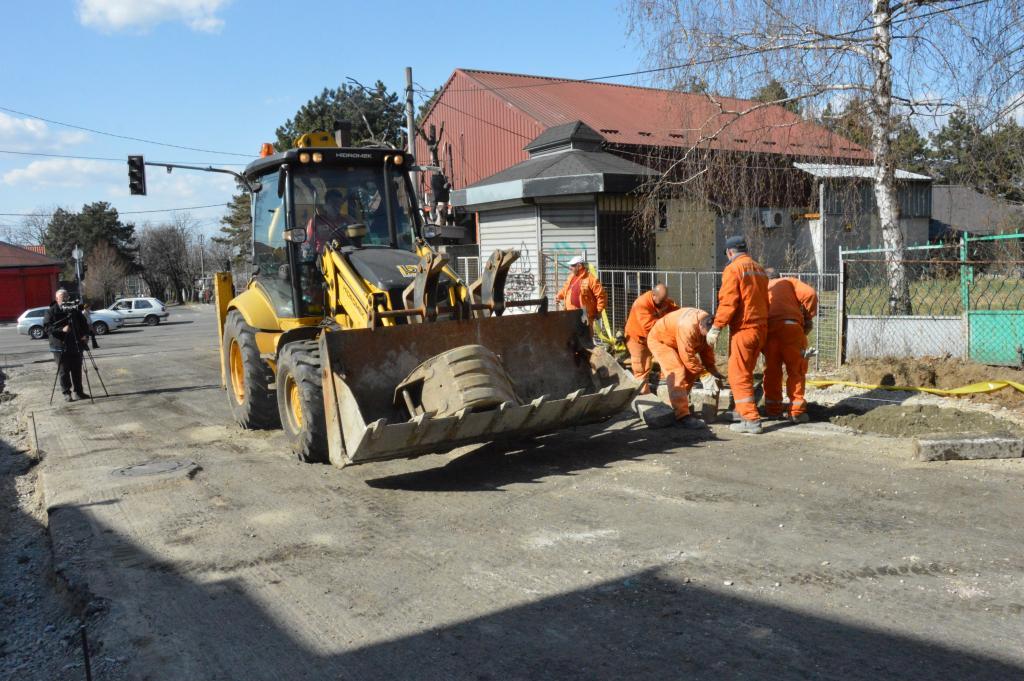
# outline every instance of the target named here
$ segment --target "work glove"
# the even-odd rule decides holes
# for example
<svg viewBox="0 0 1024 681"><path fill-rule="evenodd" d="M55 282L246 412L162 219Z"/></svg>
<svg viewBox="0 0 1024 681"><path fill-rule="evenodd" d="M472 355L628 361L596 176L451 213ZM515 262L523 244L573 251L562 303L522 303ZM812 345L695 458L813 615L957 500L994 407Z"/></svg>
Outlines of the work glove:
<svg viewBox="0 0 1024 681"><path fill-rule="evenodd" d="M706 340L708 344L713 347L715 346L720 333L721 329L716 327L712 327L710 331L707 333Z"/></svg>
<svg viewBox="0 0 1024 681"><path fill-rule="evenodd" d="M719 392L721 388L721 381L711 374L709 373L701 376L701 383L704 390L711 393L715 393Z"/></svg>

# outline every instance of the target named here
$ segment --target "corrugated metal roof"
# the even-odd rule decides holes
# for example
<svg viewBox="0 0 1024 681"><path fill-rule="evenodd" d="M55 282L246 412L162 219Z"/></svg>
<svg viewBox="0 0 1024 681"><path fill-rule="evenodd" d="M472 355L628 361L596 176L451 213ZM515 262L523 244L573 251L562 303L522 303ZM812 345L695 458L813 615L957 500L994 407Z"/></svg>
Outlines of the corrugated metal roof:
<svg viewBox="0 0 1024 681"><path fill-rule="evenodd" d="M722 150L771 153L810 157L831 157L863 160L872 158L870 151L776 104L738 115L761 103L746 100L623 85L464 69L457 69L466 79L451 78L440 98L457 94L463 100L493 96L505 102L545 128L579 119L603 135L609 143L648 146L688 147L696 144Z"/></svg>
<svg viewBox="0 0 1024 681"><path fill-rule="evenodd" d="M798 162L792 165L798 169L820 178L856 178L873 179L876 166L862 166L802 163ZM924 181L930 181L931 177L903 170L897 169L895 173L897 180Z"/></svg>
<svg viewBox="0 0 1024 681"><path fill-rule="evenodd" d="M15 267L63 266L63 262L35 252L31 250L0 241L0 268Z"/></svg>

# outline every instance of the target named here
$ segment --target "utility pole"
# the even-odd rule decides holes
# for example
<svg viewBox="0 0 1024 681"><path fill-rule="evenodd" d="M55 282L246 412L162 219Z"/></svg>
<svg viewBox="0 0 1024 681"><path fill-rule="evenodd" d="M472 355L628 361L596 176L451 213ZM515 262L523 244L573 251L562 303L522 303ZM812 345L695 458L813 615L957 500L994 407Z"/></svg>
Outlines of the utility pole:
<svg viewBox="0 0 1024 681"><path fill-rule="evenodd" d="M412 67L405 67L406 85L406 101L407 135L407 150L410 155L415 156L415 117L413 87ZM420 199L419 173L414 171L411 178L417 197L418 203Z"/></svg>

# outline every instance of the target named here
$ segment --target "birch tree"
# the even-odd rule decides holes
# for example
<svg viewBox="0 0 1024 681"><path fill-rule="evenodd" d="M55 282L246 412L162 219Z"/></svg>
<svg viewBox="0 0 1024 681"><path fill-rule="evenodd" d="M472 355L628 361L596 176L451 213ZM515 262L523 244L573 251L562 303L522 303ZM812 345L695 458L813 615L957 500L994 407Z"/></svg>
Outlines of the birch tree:
<svg viewBox="0 0 1024 681"><path fill-rule="evenodd" d="M905 242L899 227L894 139L907 119L924 128L937 127L957 108L967 108L987 125L996 125L1024 105L1022 0L895 0L866 0L861 2L786 0L708 0L700 3L671 0L633 0L628 6L631 32L643 42L652 67L671 85L699 79L708 83L709 98L734 104L721 110L732 115L732 123L769 105L798 106L810 116L830 106L840 110L851 97L867 102L875 201L884 245L888 250L886 262L890 309L896 314L910 311L909 283L903 266ZM783 96L767 102L720 99L722 95L753 99L762 85L775 79Z"/></svg>

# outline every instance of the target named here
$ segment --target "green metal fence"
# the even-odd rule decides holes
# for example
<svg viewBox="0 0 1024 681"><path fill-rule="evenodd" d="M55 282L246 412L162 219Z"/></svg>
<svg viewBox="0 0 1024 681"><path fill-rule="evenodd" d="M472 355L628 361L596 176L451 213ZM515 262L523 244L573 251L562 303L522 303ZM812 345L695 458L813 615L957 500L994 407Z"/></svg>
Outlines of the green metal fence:
<svg viewBox="0 0 1024 681"><path fill-rule="evenodd" d="M841 252L843 312L845 329L844 346L849 356L925 356L949 354L987 364L1021 366L1024 361L1024 233L976 237L966 235L957 243L907 247L897 264L906 278L910 307L891 305L887 259L892 251L885 249L869 249Z"/></svg>
<svg viewBox="0 0 1024 681"><path fill-rule="evenodd" d="M1024 366L1024 283L1021 278L1024 273L1024 233L980 237L964 237L961 248L962 265L960 269L961 302L966 312L968 335L969 359L986 364Z"/></svg>

